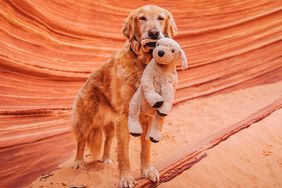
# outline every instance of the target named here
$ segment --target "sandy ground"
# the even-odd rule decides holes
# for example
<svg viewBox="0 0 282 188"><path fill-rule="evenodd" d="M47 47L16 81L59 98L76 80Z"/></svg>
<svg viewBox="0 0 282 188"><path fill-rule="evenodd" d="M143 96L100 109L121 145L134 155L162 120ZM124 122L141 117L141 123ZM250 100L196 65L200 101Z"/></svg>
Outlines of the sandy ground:
<svg viewBox="0 0 282 188"><path fill-rule="evenodd" d="M189 170L186 171L179 176L170 181L159 186L161 188L169 188L173 187L182 188L191 187L189 188L216 187L252 187L275 188L282 187L282 137L281 133L282 127L282 110L279 110L261 121L231 137L214 148L207 152L208 156Z"/></svg>
<svg viewBox="0 0 282 188"><path fill-rule="evenodd" d="M160 169L163 163L172 158L186 146L194 143L217 130L241 120L245 118L254 112L270 103L282 94L282 82L250 88L223 95L218 95L189 101L175 107L168 117L163 131L164 137L161 142L152 146L152 161L155 166ZM279 174L279 167L281 175L281 150L280 155L276 154L279 150L279 143L281 146L281 136L279 137L278 125L281 120L281 110L264 120L264 128L267 123L276 127L265 132L254 130L253 137L261 141L249 139L247 135L243 132L231 138L226 142L210 150L208 157L183 174L183 177L187 173L196 178L189 178L189 182L187 182L188 178L176 179L166 185L161 186L174 187L192 185L197 185L201 187L221 187L226 184L230 187L235 187L241 185L256 185L260 187L260 180L262 176L272 176L272 178L281 177ZM33 182L31 187L58 187L81 186L105 188L118 186L118 176L116 154L113 149L113 154L114 164L108 165L97 162L87 164L88 170L73 170L71 166L74 156L67 160L51 173L43 175ZM140 146L138 138L132 138L130 144L130 156L133 173L136 178L140 177L139 168L140 161L139 158ZM88 153L85 161L90 161L91 157ZM253 128L246 130L251 136ZM228 171L231 176L236 178L226 178ZM199 184L206 180L207 184ZM175 183L175 186L168 185L170 183ZM228 143L234 149L229 149ZM276 133L272 139L272 132ZM260 159L261 155L267 159ZM221 177L223 182L219 179L215 177ZM223 144L225 149L220 149ZM258 176L256 171L261 171ZM240 179L242 184L237 184ZM261 185L266 185L267 180ZM217 150L223 150L226 152L220 152ZM212 160L218 163L208 162ZM279 166L274 168L270 165ZM240 177L244 176L245 181ZM280 115L280 119L276 116ZM207 180L211 179L211 183Z"/></svg>

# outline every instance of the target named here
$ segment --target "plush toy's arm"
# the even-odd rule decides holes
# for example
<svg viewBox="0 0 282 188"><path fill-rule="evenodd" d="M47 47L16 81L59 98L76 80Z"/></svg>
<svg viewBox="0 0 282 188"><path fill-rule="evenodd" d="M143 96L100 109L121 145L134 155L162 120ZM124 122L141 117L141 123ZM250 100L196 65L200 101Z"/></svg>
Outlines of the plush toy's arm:
<svg viewBox="0 0 282 188"><path fill-rule="evenodd" d="M171 110L174 97L175 93L175 88L174 84L170 83L165 83L167 84L162 84L161 87L161 94L164 99L164 101L163 105L159 108L158 108L157 112L158 110L159 115L164 116L166 116L169 112Z"/></svg>
<svg viewBox="0 0 282 188"><path fill-rule="evenodd" d="M149 105L156 108L160 107L163 103L163 97L155 91L153 75L154 75L154 68L152 62L146 67L146 68L143 73L143 75L141 81L141 87L147 102L148 102Z"/></svg>
<svg viewBox="0 0 282 188"><path fill-rule="evenodd" d="M130 101L129 105L128 122L128 126L130 134L134 136L139 136L141 135L143 131L141 126L139 122L139 114L141 110L140 103L141 103L140 98L140 86L135 93Z"/></svg>
<svg viewBox="0 0 282 188"><path fill-rule="evenodd" d="M152 123L150 128L147 133L146 137L148 140L148 138L153 142L155 143L160 141L162 137L162 128L164 123L165 117L163 117L157 114L157 112L156 112L153 119L153 123Z"/></svg>

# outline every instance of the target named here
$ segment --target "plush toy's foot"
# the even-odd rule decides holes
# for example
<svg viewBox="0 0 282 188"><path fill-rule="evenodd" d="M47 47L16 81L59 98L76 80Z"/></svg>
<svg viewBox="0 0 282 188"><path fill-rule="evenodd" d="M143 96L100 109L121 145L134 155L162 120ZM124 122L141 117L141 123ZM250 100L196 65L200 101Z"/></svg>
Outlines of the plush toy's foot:
<svg viewBox="0 0 282 188"><path fill-rule="evenodd" d="M154 139L155 138L150 137L151 142L156 143L160 142L159 141Z"/></svg>
<svg viewBox="0 0 282 188"><path fill-rule="evenodd" d="M129 132L132 136L136 137L140 136L143 132L141 125L135 122L136 123L129 124Z"/></svg>
<svg viewBox="0 0 282 188"><path fill-rule="evenodd" d="M153 106L153 108L158 108L162 106L164 102L165 101L160 101L156 102Z"/></svg>
<svg viewBox="0 0 282 188"><path fill-rule="evenodd" d="M137 137L141 136L142 133L132 133L130 132L131 135L135 137Z"/></svg>
<svg viewBox="0 0 282 188"><path fill-rule="evenodd" d="M162 106L164 102L164 98L160 95L158 94L154 94L156 95L152 95L146 98L146 99L148 103L151 107L158 108Z"/></svg>
<svg viewBox="0 0 282 188"><path fill-rule="evenodd" d="M152 129L148 136L150 138L151 142L156 143L157 143L161 140L162 136L162 134L160 130L154 129L153 131Z"/></svg>
<svg viewBox="0 0 282 188"><path fill-rule="evenodd" d="M159 115L165 117L163 116L167 116L167 114L163 113L162 113L157 110L157 112Z"/></svg>

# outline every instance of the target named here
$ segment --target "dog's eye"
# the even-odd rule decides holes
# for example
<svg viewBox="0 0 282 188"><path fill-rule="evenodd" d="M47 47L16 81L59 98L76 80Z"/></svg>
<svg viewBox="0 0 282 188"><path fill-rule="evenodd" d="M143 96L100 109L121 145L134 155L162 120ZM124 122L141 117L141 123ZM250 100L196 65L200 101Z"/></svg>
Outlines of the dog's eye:
<svg viewBox="0 0 282 188"><path fill-rule="evenodd" d="M173 53L176 51L173 49L170 51Z"/></svg>
<svg viewBox="0 0 282 188"><path fill-rule="evenodd" d="M140 16L139 19L140 20L146 21L147 20L145 16Z"/></svg>
<svg viewBox="0 0 282 188"><path fill-rule="evenodd" d="M164 17L163 16L159 16L158 19L159 20L164 20Z"/></svg>

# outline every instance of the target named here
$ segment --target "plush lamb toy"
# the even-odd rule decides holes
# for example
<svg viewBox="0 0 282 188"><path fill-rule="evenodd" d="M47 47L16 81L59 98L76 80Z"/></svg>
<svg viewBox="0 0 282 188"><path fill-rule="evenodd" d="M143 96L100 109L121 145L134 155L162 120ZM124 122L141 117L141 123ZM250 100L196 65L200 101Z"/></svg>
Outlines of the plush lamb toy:
<svg viewBox="0 0 282 188"><path fill-rule="evenodd" d="M171 109L176 87L178 77L176 69L176 64L181 62L183 71L188 65L185 54L177 42L172 39L168 38L163 38L157 41L155 49L153 51L153 59L149 62L144 71L141 80L141 84L132 98L129 105L129 112L128 125L130 134L134 136L140 136L143 131L141 126L139 122L139 114L142 113L152 117L153 121L152 125L148 129L147 134L147 138L149 137L152 142L158 142L162 136L161 131L164 121L165 116L168 114Z"/></svg>

